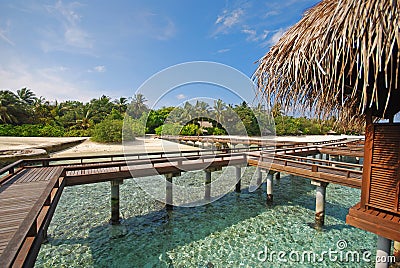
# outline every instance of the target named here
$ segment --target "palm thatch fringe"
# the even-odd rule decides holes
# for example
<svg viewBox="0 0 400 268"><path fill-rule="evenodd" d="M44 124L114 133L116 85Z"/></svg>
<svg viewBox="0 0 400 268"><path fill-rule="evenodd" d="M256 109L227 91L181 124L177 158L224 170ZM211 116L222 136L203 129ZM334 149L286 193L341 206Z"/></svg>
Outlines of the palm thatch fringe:
<svg viewBox="0 0 400 268"><path fill-rule="evenodd" d="M262 94L270 101L271 108L276 101L285 106L299 107L303 110L308 109L315 111L316 116L327 116L334 115L347 120L359 118L362 113L368 108L380 111L384 118L388 113L388 107L393 104L400 106L400 98L389 102L390 96L400 96L399 59L400 42L399 27L399 20L400 0L325 0L308 10L300 21L288 30L284 35L259 62L253 78ZM399 107L391 112L396 113Z"/></svg>

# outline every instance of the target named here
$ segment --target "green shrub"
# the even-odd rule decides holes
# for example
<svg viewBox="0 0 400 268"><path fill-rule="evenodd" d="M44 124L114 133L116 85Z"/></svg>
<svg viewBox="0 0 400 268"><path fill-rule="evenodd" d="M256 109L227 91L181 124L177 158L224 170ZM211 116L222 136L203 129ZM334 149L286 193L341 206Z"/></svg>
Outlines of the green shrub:
<svg viewBox="0 0 400 268"><path fill-rule="evenodd" d="M91 136L91 130L87 129L86 130L80 129L71 129L64 133L65 138L66 137L87 137Z"/></svg>
<svg viewBox="0 0 400 268"><path fill-rule="evenodd" d="M197 135L199 128L199 126L195 124L189 124L187 125L186 125L181 129L179 134L182 135L188 136L192 136Z"/></svg>
<svg viewBox="0 0 400 268"><path fill-rule="evenodd" d="M1 124L0 127L0 136L4 136L37 137L60 137L64 135L64 128L60 126L49 125L31 124L17 125L17 126Z"/></svg>
<svg viewBox="0 0 400 268"><path fill-rule="evenodd" d="M46 137L60 137L64 136L64 128L60 126L46 125L43 126L43 127L39 129L39 136Z"/></svg>
<svg viewBox="0 0 400 268"><path fill-rule="evenodd" d="M162 125L156 128L155 131L157 135L179 135L180 131L182 128L182 126L178 124L174 124L168 123L163 125Z"/></svg>
<svg viewBox="0 0 400 268"><path fill-rule="evenodd" d="M217 127L208 127L207 129L206 127L207 133L207 134L212 135L226 135L226 131L224 129Z"/></svg>
<svg viewBox="0 0 400 268"><path fill-rule="evenodd" d="M123 122L122 120L108 119L96 124L94 128L94 130L93 128L91 139L96 142L107 143L113 143L122 142L122 134Z"/></svg>

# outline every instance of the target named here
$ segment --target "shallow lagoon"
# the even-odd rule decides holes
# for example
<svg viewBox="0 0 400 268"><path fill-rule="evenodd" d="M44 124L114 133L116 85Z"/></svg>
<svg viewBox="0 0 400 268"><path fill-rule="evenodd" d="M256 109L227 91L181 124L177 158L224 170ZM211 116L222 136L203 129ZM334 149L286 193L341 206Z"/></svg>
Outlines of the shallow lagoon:
<svg viewBox="0 0 400 268"><path fill-rule="evenodd" d="M231 192L214 202L204 206L189 208L179 207L168 213L163 207L163 204L153 199L137 185L133 179L124 181L121 187L121 214L123 218L121 226L110 226L108 222L110 215L110 183L105 183L68 187L64 191L48 231L48 242L43 244L35 267L279 267L374 267L374 259L376 244L376 236L345 224L345 218L349 207L359 201L360 190L330 184L327 189L326 225L321 231L311 227L314 219L315 197L315 188L308 179L283 175L279 181L274 180L274 206L266 206L265 184L255 192L249 193L247 189L255 168L247 168L243 178L241 194ZM204 172L189 172L178 178L181 184L190 183L201 184L204 180ZM346 262L344 256L340 262L340 254L344 255L348 252L358 252L361 262ZM305 251L312 251L316 256L316 261L301 260L301 254ZM361 255L366 251L371 251L370 262L364 262ZM277 254L271 255L272 251L283 251L287 254L279 260ZM339 251L336 254L321 256L322 251ZM225 175L233 174L235 168L229 168Z"/></svg>

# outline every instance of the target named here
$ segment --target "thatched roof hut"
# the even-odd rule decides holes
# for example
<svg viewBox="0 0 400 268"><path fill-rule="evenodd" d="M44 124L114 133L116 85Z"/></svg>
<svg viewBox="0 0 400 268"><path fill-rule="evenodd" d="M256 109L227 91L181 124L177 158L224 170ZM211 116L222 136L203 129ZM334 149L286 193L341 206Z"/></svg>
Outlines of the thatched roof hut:
<svg viewBox="0 0 400 268"><path fill-rule="evenodd" d="M305 13L304 17L292 27L285 34L260 61L254 76L260 90L272 104L280 102L284 106L308 108L317 115L336 115L348 125L352 125L351 119L360 120L365 113L366 125L363 170L360 202L350 209L346 219L347 224L378 234L378 253L388 256L390 252L390 240L400 241L400 162L400 123L393 123L393 116L400 111L400 58L399 51L400 45L399 22L400 0L324 0ZM373 116L389 119L389 123L373 123Z"/></svg>
<svg viewBox="0 0 400 268"><path fill-rule="evenodd" d="M400 0L324 0L307 11L301 20L287 31L284 35L259 62L254 78L260 90L271 103L279 102L288 107L298 107L311 109L316 115L335 115L347 121L355 118L369 110L376 116L383 118L390 118L400 110L399 46L400 46L399 21Z"/></svg>

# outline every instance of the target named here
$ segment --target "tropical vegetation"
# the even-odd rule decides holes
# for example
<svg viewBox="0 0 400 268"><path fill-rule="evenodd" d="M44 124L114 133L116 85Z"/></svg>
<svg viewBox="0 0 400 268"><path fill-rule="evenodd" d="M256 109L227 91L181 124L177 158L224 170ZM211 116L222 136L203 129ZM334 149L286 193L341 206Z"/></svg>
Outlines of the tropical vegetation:
<svg viewBox="0 0 400 268"><path fill-rule="evenodd" d="M109 97L104 95L86 102L69 100L60 102L56 101L51 102L42 97L37 97L33 91L27 88L22 88L15 93L9 90L0 90L0 136L90 136L94 141L105 142L121 142L123 131L124 139L130 139L147 133L161 135L198 135L247 134L252 136L273 133L275 127L277 135L324 134L334 128L335 119L325 120L289 116L284 113L279 105L274 106L272 112L275 122L265 116L267 111L260 105L254 109L245 102L236 105L226 104L221 100L217 100L212 104L201 101L192 104L187 102L177 107L163 107L156 109L151 109L146 105L147 99L141 94L137 94L130 98L123 97L113 100ZM336 132L341 132L340 128L336 127Z"/></svg>

